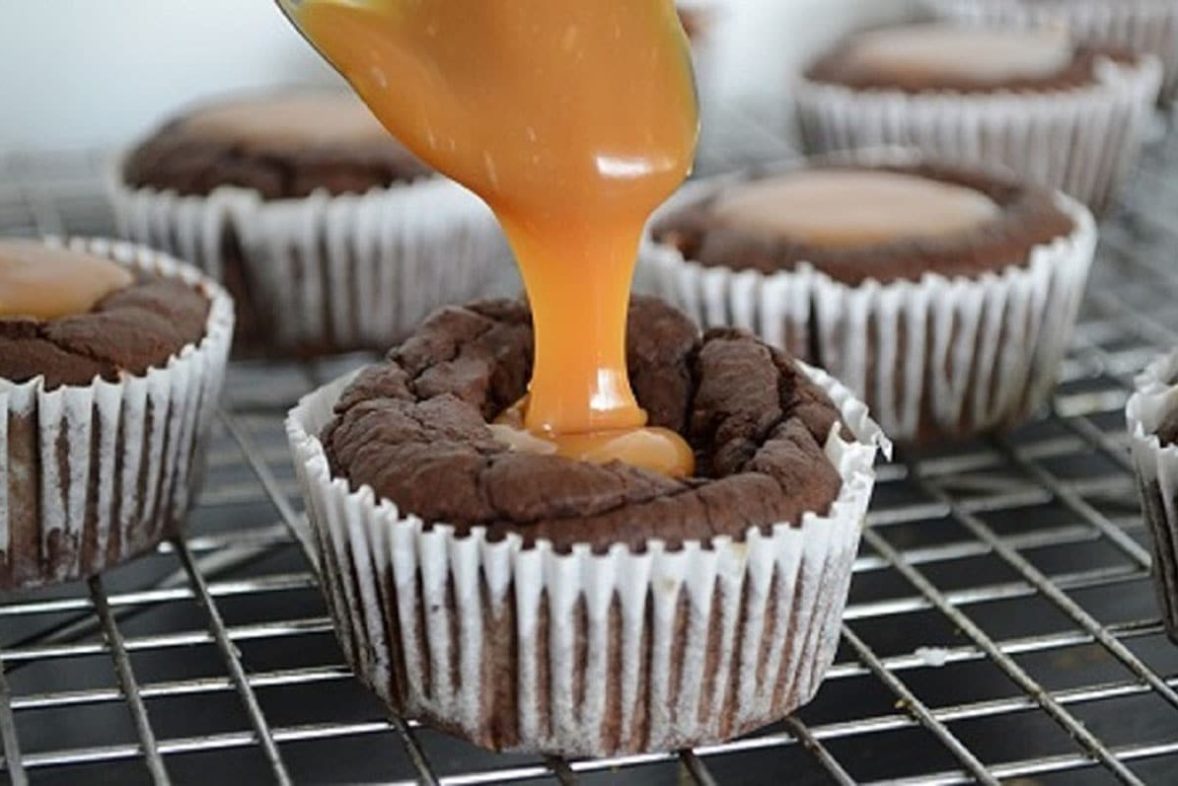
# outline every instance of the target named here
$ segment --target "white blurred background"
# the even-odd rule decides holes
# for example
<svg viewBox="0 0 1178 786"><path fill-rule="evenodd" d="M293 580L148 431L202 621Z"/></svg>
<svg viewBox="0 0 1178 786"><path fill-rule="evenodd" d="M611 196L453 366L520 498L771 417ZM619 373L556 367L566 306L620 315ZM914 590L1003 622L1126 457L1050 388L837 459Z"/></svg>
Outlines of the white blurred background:
<svg viewBox="0 0 1178 786"><path fill-rule="evenodd" d="M178 109L205 96L272 85L328 83L336 78L289 26L271 0L0 0L0 151L22 151L109 148L124 145ZM851 28L902 16L915 0L692 0L691 5L709 7L713 25L702 82L706 101L721 107L733 102L784 115L792 74L817 51Z"/></svg>

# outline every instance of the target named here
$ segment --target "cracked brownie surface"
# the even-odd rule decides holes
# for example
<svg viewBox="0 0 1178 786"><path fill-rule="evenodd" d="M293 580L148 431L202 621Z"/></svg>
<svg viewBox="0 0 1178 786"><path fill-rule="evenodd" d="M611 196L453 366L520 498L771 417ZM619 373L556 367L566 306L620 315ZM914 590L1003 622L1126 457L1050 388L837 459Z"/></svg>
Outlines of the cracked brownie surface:
<svg viewBox="0 0 1178 786"><path fill-rule="evenodd" d="M530 542L543 538L561 550L586 542L599 551L618 543L640 548L650 538L662 538L673 549L684 541L723 535L741 537L751 527L767 528L782 521L798 525L807 510L826 514L842 483L822 448L840 416L833 403L789 357L741 331L725 329L702 334L685 316L656 299L634 298L629 316L628 355L632 385L652 425L673 429L686 437L696 454L697 474L685 479L670 478L616 462L599 466L556 456L514 452L495 438L486 424L524 395L531 370L533 332L527 305L514 301L489 301L440 310L383 362L362 372L337 403L336 416L322 435L333 473L396 503L401 511L429 522L452 524L461 532L483 525L494 539L514 531Z"/></svg>
<svg viewBox="0 0 1178 786"><path fill-rule="evenodd" d="M302 198L319 190L334 195L365 192L434 175L432 170L394 140L356 97L349 94L326 91L286 93L228 100L199 107L170 121L132 151L122 167L125 184L188 195L207 195L222 185L254 190L264 199Z"/></svg>
<svg viewBox="0 0 1178 786"><path fill-rule="evenodd" d="M65 385L88 385L97 377L116 382L124 374L142 375L150 368L161 366L187 345L199 342L204 336L210 305L210 299L197 289L179 280L142 275L128 286L103 297L89 312L48 320L18 316L0 316L0 379L19 384L44 375L46 388L52 389ZM65 255L80 253L63 249L59 253Z"/></svg>

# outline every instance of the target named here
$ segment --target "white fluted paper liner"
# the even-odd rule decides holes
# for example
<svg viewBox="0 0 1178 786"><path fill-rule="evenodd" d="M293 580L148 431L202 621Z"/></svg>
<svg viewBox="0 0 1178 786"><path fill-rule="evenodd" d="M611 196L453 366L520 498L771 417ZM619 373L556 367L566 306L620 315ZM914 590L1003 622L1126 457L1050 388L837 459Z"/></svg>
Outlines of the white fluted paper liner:
<svg viewBox="0 0 1178 786"><path fill-rule="evenodd" d="M319 435L349 377L305 397L288 417L287 428L319 558L319 572L343 648L356 673L399 714L424 720L486 747L570 755L602 755L667 749L725 739L782 717L812 697L834 657L855 554L874 481L873 463L878 445L889 447L861 403L822 371L809 371L830 393L859 440L847 443L833 433L825 449L844 481L828 515L807 514L800 527L778 524L768 536L753 528L741 543L726 537L672 551L655 539L639 554L619 545L598 556L585 544L560 555L545 540L526 548L518 535L491 543L481 527L460 538L449 525L428 527L367 488L352 492L343 478L332 478Z"/></svg>
<svg viewBox="0 0 1178 786"><path fill-rule="evenodd" d="M122 234L192 261L214 278L224 281L228 252L238 254L253 303L239 305L257 312L264 343L278 351L305 354L366 348L384 350L440 306L502 292L504 278L511 275L511 253L492 213L481 200L454 182L438 177L353 195L332 196L322 191L301 199L264 200L257 191L221 186L206 196L181 196L173 192L128 187L115 175L111 194Z"/></svg>
<svg viewBox="0 0 1178 786"><path fill-rule="evenodd" d="M979 162L1019 173L1022 178L1068 193L1098 211L1106 208L1131 170L1148 129L1161 78L1160 63L1148 54L1129 65L1106 59L1097 63L1097 81L1092 85L1046 92L1003 92L976 94L945 92L907 93L896 90L861 90L803 79L796 88L796 104L805 145L811 153L893 146L910 147L938 160Z"/></svg>
<svg viewBox="0 0 1178 786"><path fill-rule="evenodd" d="M1178 87L1178 4L1172 0L1064 0L1055 3L1036 0L928 0L927 5L939 16L961 22L1015 30L1054 27L1066 29L1076 40L1120 48L1130 52L1152 53L1162 61L1164 75L1161 98L1168 102L1172 100Z"/></svg>
<svg viewBox="0 0 1178 786"><path fill-rule="evenodd" d="M1127 404L1126 412L1131 441L1131 450L1136 470L1145 519L1151 534L1154 555L1153 572L1164 623L1171 638L1178 643L1178 445L1162 445L1156 433L1166 416L1178 409L1178 349L1156 361L1136 379L1136 391Z"/></svg>
<svg viewBox="0 0 1178 786"><path fill-rule="evenodd" d="M841 283L804 262L794 269L773 274L702 265L669 246L648 243L643 252L643 278L654 293L670 301L704 327L736 326L752 331L768 343L823 366L869 404L874 417L893 440L909 442L939 437L954 438L1016 425L1049 397L1060 362L1067 350L1095 250L1097 231L1091 213L1072 199L1059 194L1057 205L1075 221L1073 233L1032 249L1025 264L971 278L926 273L919 281ZM733 182L725 177L715 187Z"/></svg>
<svg viewBox="0 0 1178 786"><path fill-rule="evenodd" d="M204 443L222 385L234 324L232 300L216 283L166 255L127 243L98 240L74 240L69 246L112 259L131 268L181 280L202 290L211 301L204 339L181 349L163 366L113 382L97 379L89 386L63 386L47 391L42 376L20 384L0 380L0 590L30 587L90 576L151 548L179 528L201 475Z"/></svg>

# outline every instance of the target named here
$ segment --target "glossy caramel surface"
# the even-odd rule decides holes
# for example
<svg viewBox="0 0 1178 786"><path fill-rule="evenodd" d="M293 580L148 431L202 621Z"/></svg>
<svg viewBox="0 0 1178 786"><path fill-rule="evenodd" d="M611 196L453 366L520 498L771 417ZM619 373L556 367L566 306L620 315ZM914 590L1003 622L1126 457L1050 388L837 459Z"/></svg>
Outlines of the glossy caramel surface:
<svg viewBox="0 0 1178 786"><path fill-rule="evenodd" d="M514 248L533 310L536 334L534 374L524 418L527 430L551 438L642 428L646 419L629 388L625 358L626 311L639 240L648 215L682 183L691 168L698 132L698 115L687 41L670 0L306 0L292 13L303 33L340 70L387 128L420 158L481 196L494 209Z"/></svg>

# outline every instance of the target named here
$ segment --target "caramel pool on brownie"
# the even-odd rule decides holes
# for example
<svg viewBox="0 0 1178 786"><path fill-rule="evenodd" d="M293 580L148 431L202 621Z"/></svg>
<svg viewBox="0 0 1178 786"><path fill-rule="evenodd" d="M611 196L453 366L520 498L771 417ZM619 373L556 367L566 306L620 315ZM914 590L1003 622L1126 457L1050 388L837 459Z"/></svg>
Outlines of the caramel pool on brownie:
<svg viewBox="0 0 1178 786"><path fill-rule="evenodd" d="M946 276L975 276L1026 263L1027 250L1072 231L1075 222L1058 207L1051 192L969 170L922 163L910 166L819 165L787 172L758 175L670 213L655 222L654 238L677 248L685 258L703 265L771 273L794 269L803 262L845 284L859 284L869 279L885 283L898 280L918 280L929 271Z"/></svg>
<svg viewBox="0 0 1178 786"><path fill-rule="evenodd" d="M1100 57L1125 57L1114 50L1075 45L1066 32L1051 29L1014 31L928 23L867 31L850 36L811 66L806 75L811 80L864 90L876 88L910 92L949 91L966 93L1004 91L1048 91L1091 84L1096 81L1096 63Z"/></svg>
<svg viewBox="0 0 1178 786"><path fill-rule="evenodd" d="M149 368L162 365L182 348L203 338L210 305L208 298L183 281L148 275L133 275L128 269L107 260L75 250L47 246L37 241L0 240L0 341L0 379L19 384L42 375L49 390L65 385L89 385L96 377L115 382L124 374L141 375Z"/></svg>

